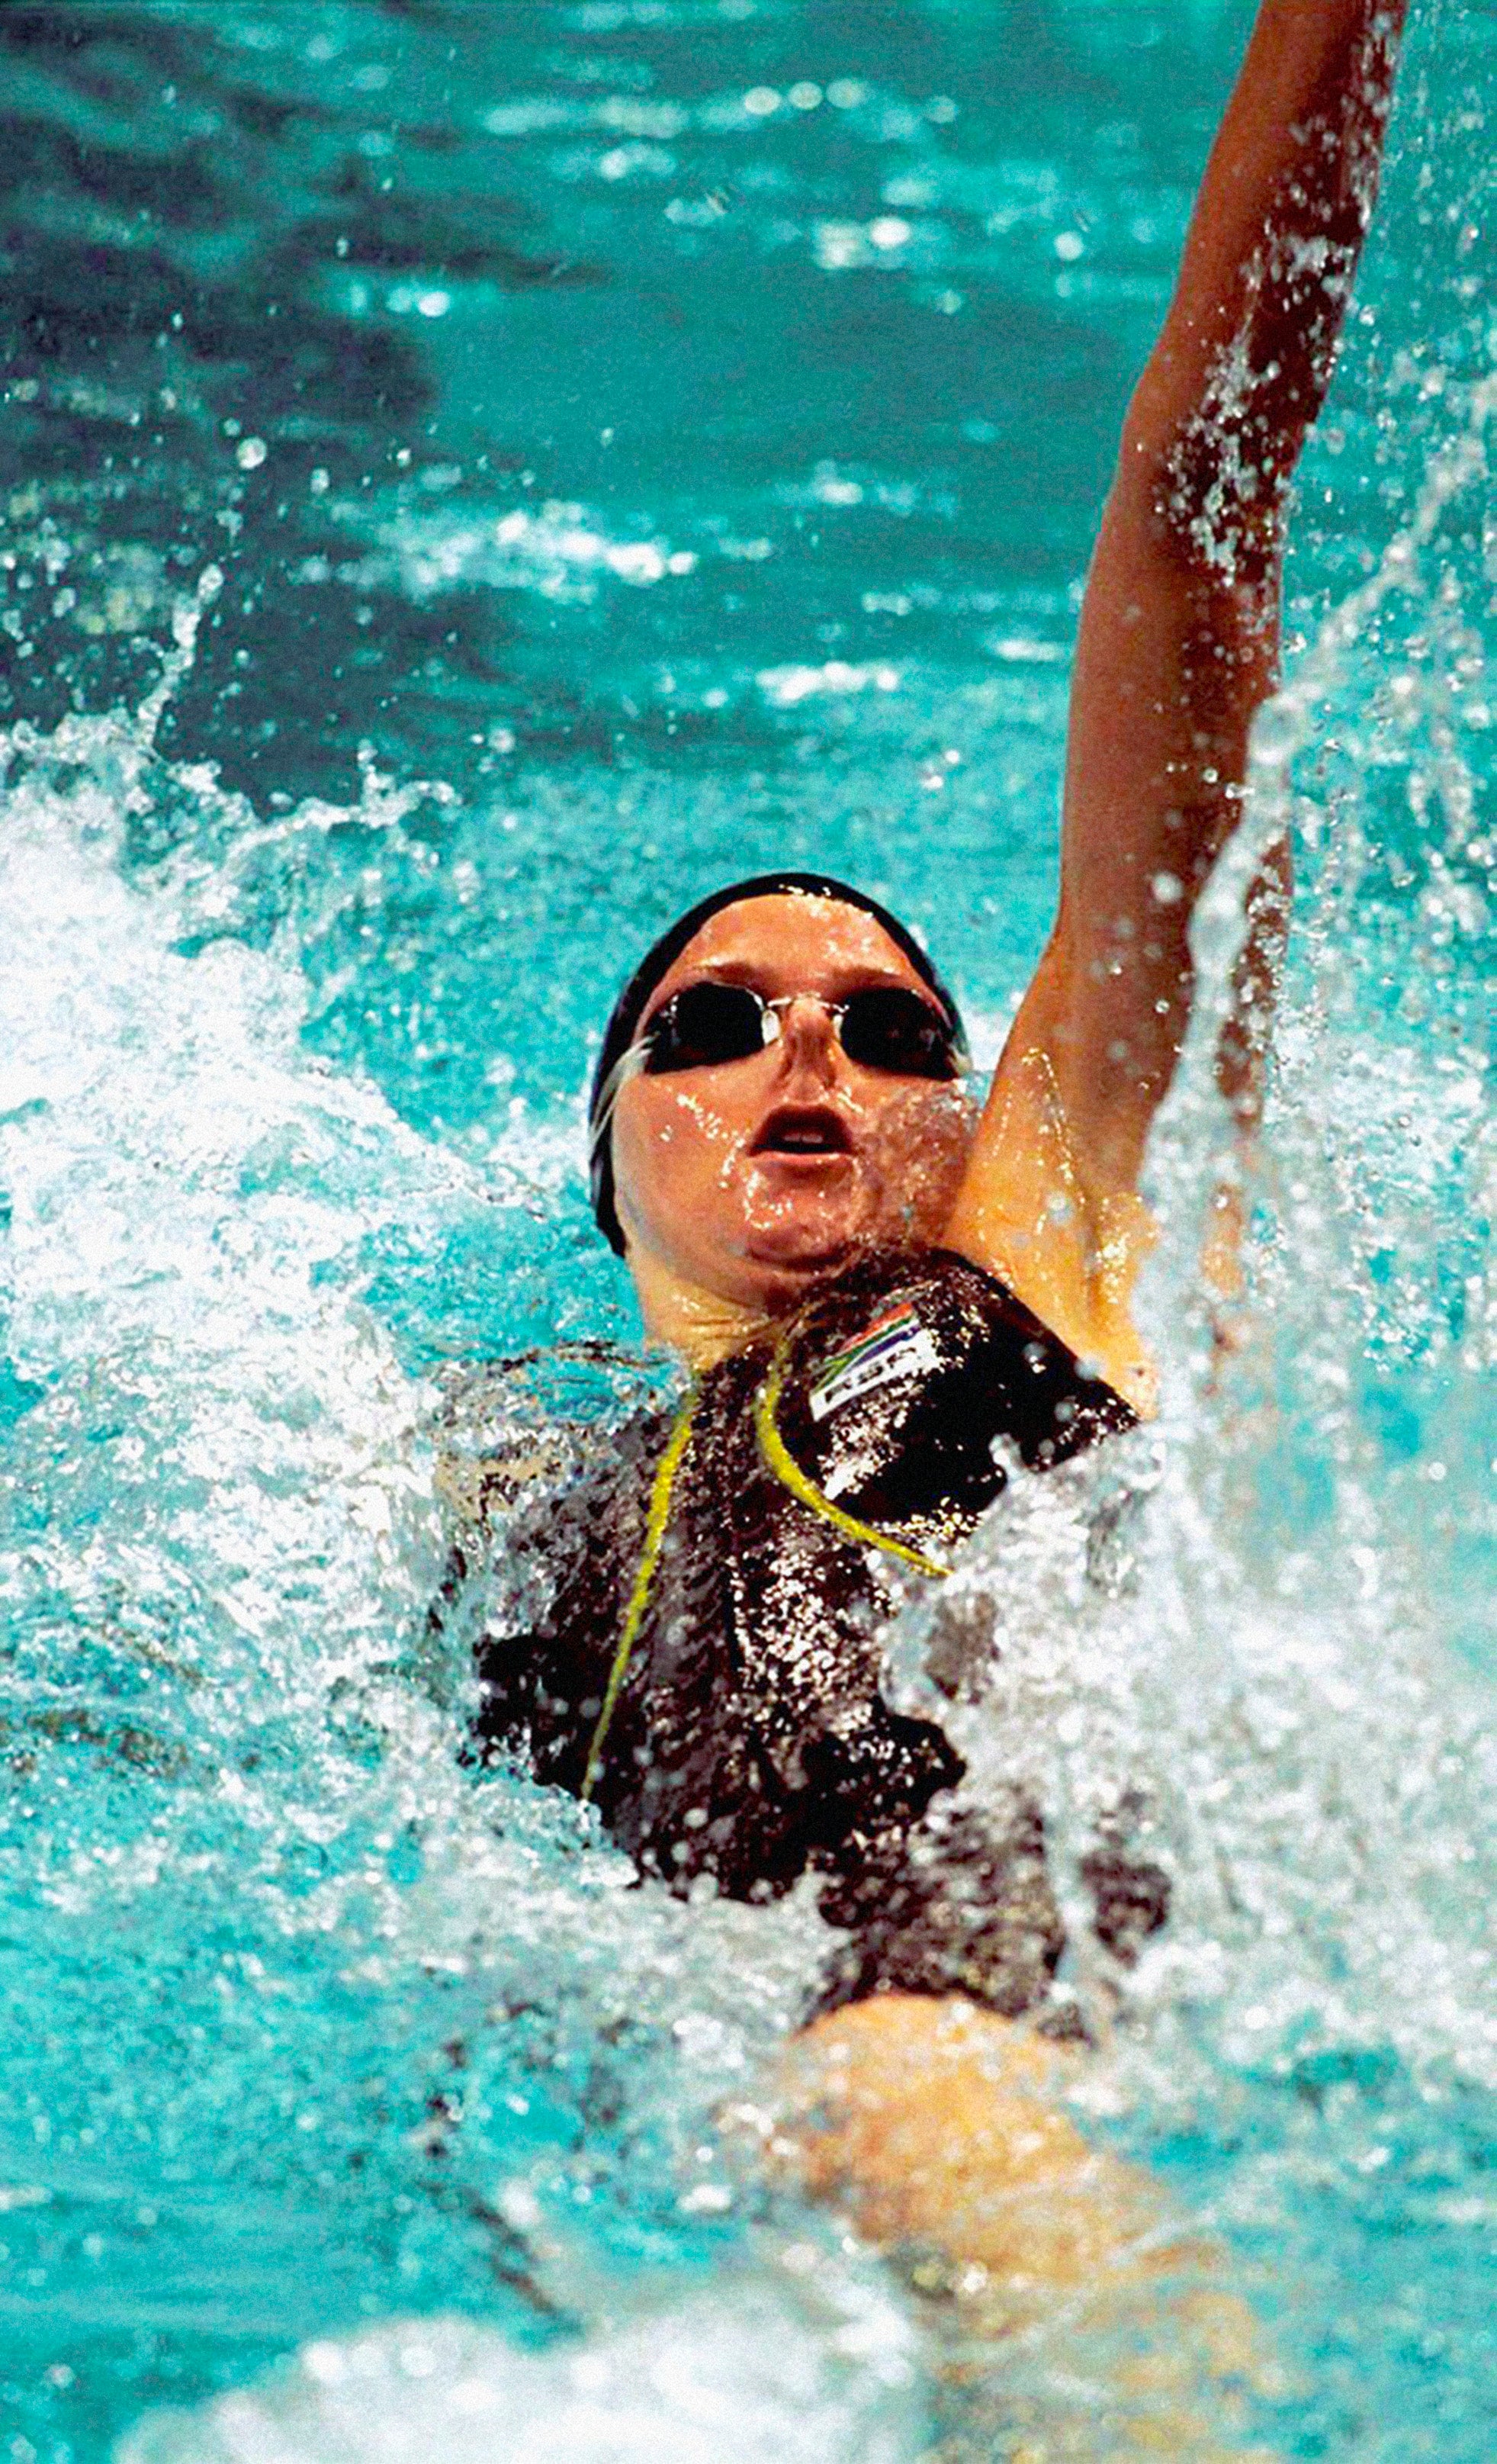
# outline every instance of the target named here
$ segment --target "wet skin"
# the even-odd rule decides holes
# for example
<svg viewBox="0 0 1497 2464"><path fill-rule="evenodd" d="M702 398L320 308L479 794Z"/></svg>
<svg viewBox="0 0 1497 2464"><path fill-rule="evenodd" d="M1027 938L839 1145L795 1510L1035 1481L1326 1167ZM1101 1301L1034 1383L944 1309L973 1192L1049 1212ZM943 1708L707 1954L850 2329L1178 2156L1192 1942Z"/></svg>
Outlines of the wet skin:
<svg viewBox="0 0 1497 2464"><path fill-rule="evenodd" d="M746 1060L631 1079L620 1093L612 1126L617 1202L632 1264L736 1309L773 1314L793 1307L813 1286L871 1246L929 1247L942 1237L970 1155L977 1112L963 1082L904 1077L854 1064L843 1052L828 1006L865 987L898 985L932 1000L916 970L872 916L831 900L779 894L741 902L711 916L662 979L643 1026L678 990L706 979L748 986L769 999L795 996L781 1015L781 1038Z"/></svg>

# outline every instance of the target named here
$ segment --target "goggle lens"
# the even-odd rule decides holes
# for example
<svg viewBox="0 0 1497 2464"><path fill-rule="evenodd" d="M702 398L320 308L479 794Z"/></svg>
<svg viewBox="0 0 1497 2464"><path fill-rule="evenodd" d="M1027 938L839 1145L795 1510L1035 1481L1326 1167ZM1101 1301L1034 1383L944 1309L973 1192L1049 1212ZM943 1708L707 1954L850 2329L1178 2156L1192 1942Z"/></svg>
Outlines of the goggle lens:
<svg viewBox="0 0 1497 2464"><path fill-rule="evenodd" d="M684 988L664 1004L645 1031L648 1052L645 1067L652 1074L716 1066L751 1057L766 1045L766 1009L748 988L707 981Z"/></svg>
<svg viewBox="0 0 1497 2464"><path fill-rule="evenodd" d="M899 1075L945 1080L957 1074L953 1036L947 1022L917 994L896 987L867 989L852 996L840 1012L839 1036L845 1055L856 1065Z"/></svg>

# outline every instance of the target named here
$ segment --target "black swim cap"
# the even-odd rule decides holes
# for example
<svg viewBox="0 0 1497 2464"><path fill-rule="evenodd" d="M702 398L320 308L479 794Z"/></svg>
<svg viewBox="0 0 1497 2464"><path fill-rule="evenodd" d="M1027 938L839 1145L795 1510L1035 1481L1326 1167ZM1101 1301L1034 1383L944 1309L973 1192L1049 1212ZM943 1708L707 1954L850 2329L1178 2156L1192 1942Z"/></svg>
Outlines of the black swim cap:
<svg viewBox="0 0 1497 2464"><path fill-rule="evenodd" d="M937 1001L963 1047L966 1041L955 1001L925 953L905 926L875 898L833 876L788 871L752 877L724 887L689 909L648 950L620 994L608 1022L592 1084L589 1105L589 1128L595 1128L611 1075L623 1054L630 1049L650 997L672 965L706 921L727 907L757 898L789 894L828 899L870 914L909 961ZM590 1162L590 1188L594 1212L600 1230L618 1255L625 1255L625 1243L616 1208L610 1133L596 1143Z"/></svg>

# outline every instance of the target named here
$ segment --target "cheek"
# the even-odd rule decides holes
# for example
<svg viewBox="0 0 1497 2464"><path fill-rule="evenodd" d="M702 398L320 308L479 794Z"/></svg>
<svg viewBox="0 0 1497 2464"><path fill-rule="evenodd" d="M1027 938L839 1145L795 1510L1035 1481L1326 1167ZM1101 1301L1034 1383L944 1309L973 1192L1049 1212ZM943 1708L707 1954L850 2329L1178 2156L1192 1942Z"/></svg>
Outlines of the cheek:
<svg viewBox="0 0 1497 2464"><path fill-rule="evenodd" d="M642 1084L626 1091L637 1099L626 1106L621 1100L614 1124L615 1174L620 1192L637 1211L652 1212L651 1199L667 1199L671 1190L689 1184L698 1194L723 1177L747 1134L728 1115L720 1101L687 1085L678 1089Z"/></svg>
<svg viewBox="0 0 1497 2464"><path fill-rule="evenodd" d="M869 1115L865 1134L868 1158L886 1184L889 1194L920 1207L950 1205L971 1151L977 1117L976 1107L960 1089L900 1088Z"/></svg>

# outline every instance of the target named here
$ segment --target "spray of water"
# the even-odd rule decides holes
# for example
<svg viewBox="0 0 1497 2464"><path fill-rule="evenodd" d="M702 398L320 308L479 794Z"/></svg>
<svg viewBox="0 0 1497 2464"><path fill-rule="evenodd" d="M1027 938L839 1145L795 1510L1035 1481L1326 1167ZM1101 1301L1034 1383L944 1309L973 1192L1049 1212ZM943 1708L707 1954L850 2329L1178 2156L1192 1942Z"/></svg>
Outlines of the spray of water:
<svg viewBox="0 0 1497 2464"><path fill-rule="evenodd" d="M486 2293L522 2339L564 2320L606 2321L618 2244L637 2277L733 2234L739 2191L709 2120L792 2025L814 1967L818 1920L805 1907L767 1933L747 1911L653 1902L579 1810L459 1768L460 1711L434 1704L422 1629L447 1543L431 1474L438 1388L409 1371L363 1294L372 1235L418 1256L549 1206L562 1162L545 1129L467 1166L408 1130L373 1089L332 1074L301 1046L306 989L286 934L258 951L228 933L202 939L206 839L250 835L208 774L164 766L151 749L165 693L190 658L199 598L183 610L163 685L137 716L81 719L11 743L0 910L15 926L6 958L0 1178L8 1202L2 1309L11 1426L0 1507L0 1583L11 1643L4 1729L21 1814L7 1849L19 2131L3 2159L12 2229L80 2253L115 2244L121 2179L141 2198L139 2263L153 2276L169 2234L184 2285L211 2280L215 2244L266 2233L274 2255L241 2277L244 2333L284 2338L291 2269L325 2270L305 2321L439 2285ZM300 808L258 835L284 853L333 826L387 841L405 806L371 769L357 809ZM130 824L190 803L197 837L143 885L119 865ZM385 2263L348 2269L336 2244L381 2208L396 2223ZM776 2341L740 2320L731 2335L766 2355Z"/></svg>

